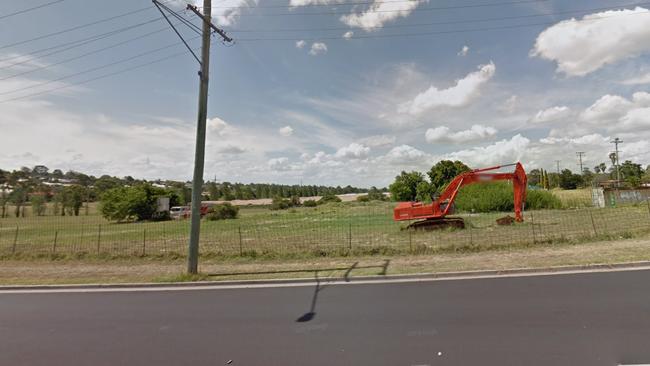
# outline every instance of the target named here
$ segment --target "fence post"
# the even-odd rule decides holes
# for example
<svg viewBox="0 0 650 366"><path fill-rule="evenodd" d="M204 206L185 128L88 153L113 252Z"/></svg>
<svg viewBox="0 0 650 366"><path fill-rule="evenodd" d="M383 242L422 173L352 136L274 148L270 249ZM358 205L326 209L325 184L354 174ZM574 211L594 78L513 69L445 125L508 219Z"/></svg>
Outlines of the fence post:
<svg viewBox="0 0 650 366"><path fill-rule="evenodd" d="M593 214L591 210L589 210L590 216L591 221L595 237L596 236L598 235L596 228L595 222L593 216Z"/></svg>
<svg viewBox="0 0 650 366"><path fill-rule="evenodd" d="M535 231L534 216L532 211L530 211L531 219L531 225L533 237L533 244L536 244L536 235Z"/></svg>
<svg viewBox="0 0 650 366"><path fill-rule="evenodd" d="M144 229L143 232L143 243L142 252L142 256L145 256L146 254L146 229Z"/></svg>
<svg viewBox="0 0 650 366"><path fill-rule="evenodd" d="M474 245L473 244L473 240L472 227L470 223L468 226L469 227L470 241L470 246Z"/></svg>
<svg viewBox="0 0 650 366"><path fill-rule="evenodd" d="M407 230L409 234L409 250L411 254L413 253L412 242L412 230L408 229Z"/></svg>
<svg viewBox="0 0 650 366"><path fill-rule="evenodd" d="M98 227L97 245L97 254L100 254L100 250L101 236L101 232L102 226L100 223Z"/></svg>
<svg viewBox="0 0 650 366"><path fill-rule="evenodd" d="M13 243L12 250L12 254L15 254L19 229L18 225L17 224L16 229Z"/></svg>
<svg viewBox="0 0 650 366"><path fill-rule="evenodd" d="M53 244L52 253L55 254L56 254L56 250L58 235L58 230L56 230L55 233Z"/></svg>
<svg viewBox="0 0 650 366"><path fill-rule="evenodd" d="M239 244L239 249L240 257L243 257L243 243L241 230L241 226L238 226Z"/></svg>
<svg viewBox="0 0 650 366"><path fill-rule="evenodd" d="M352 237L351 222L349 222L349 231L348 235L349 247L349 251L353 250L352 249Z"/></svg>

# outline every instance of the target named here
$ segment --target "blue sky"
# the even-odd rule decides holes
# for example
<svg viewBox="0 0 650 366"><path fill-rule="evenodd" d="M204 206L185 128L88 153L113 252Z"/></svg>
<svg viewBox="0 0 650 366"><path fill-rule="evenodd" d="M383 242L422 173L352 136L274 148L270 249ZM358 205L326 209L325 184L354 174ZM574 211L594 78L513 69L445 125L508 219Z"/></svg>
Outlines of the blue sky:
<svg viewBox="0 0 650 366"><path fill-rule="evenodd" d="M213 41L206 168L205 178L232 181L386 186L401 169L425 170L440 159L461 159L474 168L520 160L529 168L555 169L555 160L561 160L561 167L577 170L576 151L585 151L587 167L608 161L613 136L623 139L621 158L650 164L650 64L649 4L619 1L508 1L500 0L424 1L410 0L342 1L320 0L214 1L216 21L237 41L229 47ZM38 164L93 173L150 178L190 179L192 170L199 67L189 53L127 72L119 72L186 50L149 0L94 1L67 0L27 13L1 19L2 15L48 2L29 0L0 6L0 168L9 169ZM128 27L134 28L60 52L60 45ZM30 39L141 9L146 9L119 18L38 40ZM172 0L167 4L191 19L182 1ZM188 40L197 36L186 28L179 27ZM78 84L111 73L116 75ZM198 48L198 38L189 43Z"/></svg>

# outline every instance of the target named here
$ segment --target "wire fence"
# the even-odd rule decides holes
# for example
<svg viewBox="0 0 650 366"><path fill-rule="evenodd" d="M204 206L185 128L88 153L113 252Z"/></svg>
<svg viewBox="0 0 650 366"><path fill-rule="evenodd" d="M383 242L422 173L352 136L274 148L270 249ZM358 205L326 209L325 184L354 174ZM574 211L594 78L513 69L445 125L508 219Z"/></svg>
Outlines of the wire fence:
<svg viewBox="0 0 650 366"><path fill-rule="evenodd" d="M589 208L529 211L524 212L524 222L506 226L497 225L495 221L507 213L459 214L465 221L465 229L450 229L426 231L405 229L409 222L393 222L392 217L393 204L336 204L271 212L266 208L242 208L238 220L202 221L200 249L202 255L242 257L269 256L313 256L414 253L435 253L453 251L476 251L509 246L525 246L602 237L629 237L642 232L650 232L650 202L646 201L632 205L614 208ZM80 255L146 256L167 255L184 255L188 246L189 220L133 223L111 223L96 215L82 216L50 216L0 219L0 255Z"/></svg>

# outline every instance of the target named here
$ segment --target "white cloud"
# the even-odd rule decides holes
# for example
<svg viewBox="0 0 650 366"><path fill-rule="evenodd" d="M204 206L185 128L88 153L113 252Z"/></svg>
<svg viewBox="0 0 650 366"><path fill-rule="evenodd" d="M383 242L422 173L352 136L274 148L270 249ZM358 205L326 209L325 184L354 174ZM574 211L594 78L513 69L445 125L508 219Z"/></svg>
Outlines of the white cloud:
<svg viewBox="0 0 650 366"><path fill-rule="evenodd" d="M280 158L275 158L269 159L267 163L268 165L272 170L281 171L289 170L291 168L288 157L278 157Z"/></svg>
<svg viewBox="0 0 650 366"><path fill-rule="evenodd" d="M528 121L535 124L539 124L559 121L567 117L571 114L570 108L566 106L555 106L540 111Z"/></svg>
<svg viewBox="0 0 650 366"><path fill-rule="evenodd" d="M299 40L295 42L295 47L300 49L304 48L305 44L306 46L306 41L303 40Z"/></svg>
<svg viewBox="0 0 650 366"><path fill-rule="evenodd" d="M472 167L478 168L493 165L498 165L520 161L527 152L530 143L529 139L518 134L509 139L505 139L484 147L478 147L445 154L445 158L453 160L460 160Z"/></svg>
<svg viewBox="0 0 650 366"><path fill-rule="evenodd" d="M401 145L391 149L384 157L390 163L398 165L401 164L413 164L418 162L429 157L426 153L413 147L409 145Z"/></svg>
<svg viewBox="0 0 650 366"><path fill-rule="evenodd" d="M650 36L650 12L646 9L639 6L634 9L613 10L587 15L579 20L574 18L560 22L544 30L538 37L531 55L557 62L557 71L562 72L570 76L582 76L592 72L608 64L612 64L621 60L637 56L650 51L650 44L647 40Z"/></svg>
<svg viewBox="0 0 650 366"><path fill-rule="evenodd" d="M247 151L243 148L235 145L228 145L218 149L217 152L223 154L228 154L233 155L245 153Z"/></svg>
<svg viewBox="0 0 650 366"><path fill-rule="evenodd" d="M292 135L294 130L293 129L292 127L287 125L279 129L280 136L281 135L287 137Z"/></svg>
<svg viewBox="0 0 650 366"><path fill-rule="evenodd" d="M616 120L625 114L629 109L633 107L633 103L626 99L620 96L607 94L598 99L596 102L584 110L580 115L581 120L587 122L594 124L603 125L608 124Z"/></svg>
<svg viewBox="0 0 650 366"><path fill-rule="evenodd" d="M641 85L650 84L650 72L643 74L621 81L621 84L626 85Z"/></svg>
<svg viewBox="0 0 650 366"><path fill-rule="evenodd" d="M290 0L290 6L295 7L305 6L319 4L327 5L328 4L339 4L344 3L344 0Z"/></svg>
<svg viewBox="0 0 650 366"><path fill-rule="evenodd" d="M366 10L360 13L352 13L341 17L340 20L348 26L353 27L361 28L367 31L375 30L381 27L386 23L401 17L406 17L417 7L427 0L416 0L403 2L397 1L390 1L377 0Z"/></svg>
<svg viewBox="0 0 650 366"><path fill-rule="evenodd" d="M577 145L595 145L600 146L605 145L609 142L610 138L597 133L586 135L579 137L549 137L540 139L539 142L543 144L550 145L554 145L559 144L564 145L568 144Z"/></svg>
<svg viewBox="0 0 650 366"><path fill-rule="evenodd" d="M351 39L353 37L354 33L353 31L348 31L344 33L343 36L344 39Z"/></svg>
<svg viewBox="0 0 650 366"><path fill-rule="evenodd" d="M222 0L217 4L213 4L212 11L213 22L218 25L225 26L230 26L236 23L242 13L242 9L255 6L258 4L258 0ZM176 5L184 9L187 5L188 1L184 0L172 0ZM203 0L192 0L193 4L201 9L203 5Z"/></svg>
<svg viewBox="0 0 650 366"><path fill-rule="evenodd" d="M466 45L464 45L458 53L457 55L463 57L467 55L469 51L469 47Z"/></svg>
<svg viewBox="0 0 650 366"><path fill-rule="evenodd" d="M357 143L352 143L349 145L341 148L336 151L335 157L340 158L358 159L367 157L370 152L370 148L361 144Z"/></svg>
<svg viewBox="0 0 650 366"><path fill-rule="evenodd" d="M358 141L361 144L371 147L382 147L389 146L394 144L396 140L396 136L380 135L376 135L363 138Z"/></svg>
<svg viewBox="0 0 650 366"><path fill-rule="evenodd" d="M513 114L515 111L517 107L518 101L518 96L516 95L512 95L501 104L497 109L502 112L509 114Z"/></svg>
<svg viewBox="0 0 650 366"><path fill-rule="evenodd" d="M311 46L309 53L309 54L314 56L325 53L329 50L328 49L326 44L322 42L314 42Z"/></svg>
<svg viewBox="0 0 650 366"><path fill-rule="evenodd" d="M213 117L215 118L208 119L207 122L207 127L208 131L216 133L219 135L223 135L231 131L231 128L229 124L221 119L217 117Z"/></svg>
<svg viewBox="0 0 650 366"><path fill-rule="evenodd" d="M498 131L492 127L480 125L473 125L470 129L461 131L453 132L446 126L442 126L428 129L425 134L425 138L428 143L444 142L459 143L463 143L487 139L496 135Z"/></svg>
<svg viewBox="0 0 650 366"><path fill-rule="evenodd" d="M412 115L417 115L427 110L443 106L458 107L466 105L475 97L479 94L480 87L492 78L496 70L495 64L491 62L488 64L479 66L477 71L470 73L462 79L458 80L455 85L447 89L441 90L434 86L432 86L427 90L417 95L412 101L406 102L401 104L398 109L400 113L408 113Z"/></svg>

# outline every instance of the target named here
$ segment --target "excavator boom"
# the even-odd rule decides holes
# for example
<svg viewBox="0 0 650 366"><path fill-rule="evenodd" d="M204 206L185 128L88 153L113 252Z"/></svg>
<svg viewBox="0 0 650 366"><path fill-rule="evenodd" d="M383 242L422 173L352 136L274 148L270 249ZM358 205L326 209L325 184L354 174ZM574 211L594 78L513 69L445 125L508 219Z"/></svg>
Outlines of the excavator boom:
<svg viewBox="0 0 650 366"><path fill-rule="evenodd" d="M463 227L461 218L446 218L448 214L453 213L452 208L460 188L466 185L481 182L487 182L505 180L513 181L515 221L520 222L524 220L522 214L526 196L527 178L523 166L519 163L474 170L460 174L453 179L442 193L438 199L429 204L424 204L421 202L400 202L394 209L394 221L417 220L426 220L426 222L419 221L415 226L419 227L428 224L432 224L432 226L445 226L440 223L444 221L450 222L452 226ZM492 172L502 168L515 165L515 170L511 173L504 173ZM458 220L461 220L460 225Z"/></svg>

